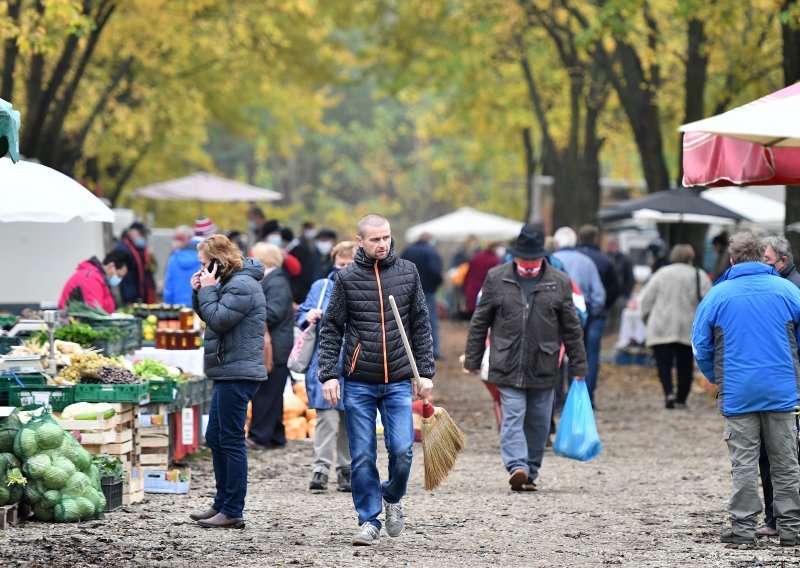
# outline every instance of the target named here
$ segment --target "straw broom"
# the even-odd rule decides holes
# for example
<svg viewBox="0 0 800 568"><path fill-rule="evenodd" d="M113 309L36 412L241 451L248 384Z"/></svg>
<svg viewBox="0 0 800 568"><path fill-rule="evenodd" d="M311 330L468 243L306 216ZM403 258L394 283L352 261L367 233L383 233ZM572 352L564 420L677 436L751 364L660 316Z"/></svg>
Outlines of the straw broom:
<svg viewBox="0 0 800 568"><path fill-rule="evenodd" d="M422 443L423 447L425 482L425 490L433 490L441 484L454 466L458 454L465 448L466 442L464 434L452 419L444 408L431 406L426 399L423 404ZM414 381L418 390L420 385L420 377L416 364L394 297L390 295L389 299L414 376Z"/></svg>

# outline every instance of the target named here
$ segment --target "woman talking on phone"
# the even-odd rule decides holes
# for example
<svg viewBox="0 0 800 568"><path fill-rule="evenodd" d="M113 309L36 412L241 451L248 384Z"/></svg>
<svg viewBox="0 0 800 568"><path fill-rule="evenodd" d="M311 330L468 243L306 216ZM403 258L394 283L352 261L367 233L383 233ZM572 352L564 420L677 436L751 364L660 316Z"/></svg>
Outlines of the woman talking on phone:
<svg viewBox="0 0 800 568"><path fill-rule="evenodd" d="M204 239L197 247L201 270L192 276L193 306L206 325L204 363L206 376L215 382L205 440L212 453L216 484L216 494L213 505L204 512L193 513L189 516L204 528L244 528L243 511L247 485L247 462L244 428L248 403L267 376L264 360L264 339L266 315L265 297L260 284L265 268L255 259L243 259L239 248L222 234Z"/></svg>

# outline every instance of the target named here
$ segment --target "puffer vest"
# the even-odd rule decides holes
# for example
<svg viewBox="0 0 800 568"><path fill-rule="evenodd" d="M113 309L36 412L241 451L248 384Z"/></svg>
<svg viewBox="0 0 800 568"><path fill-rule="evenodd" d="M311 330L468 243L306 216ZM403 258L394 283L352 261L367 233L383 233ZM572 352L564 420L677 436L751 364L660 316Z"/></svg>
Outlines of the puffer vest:
<svg viewBox="0 0 800 568"><path fill-rule="evenodd" d="M348 323L345 335L343 374L346 379L374 384L394 382L411 379L413 374L389 300L393 295L407 335L410 336L411 325L410 316L417 280L416 269L413 264L395 256L393 249L386 259L378 261L368 258L360 248L354 263L339 272L338 281L344 289L348 313Z"/></svg>

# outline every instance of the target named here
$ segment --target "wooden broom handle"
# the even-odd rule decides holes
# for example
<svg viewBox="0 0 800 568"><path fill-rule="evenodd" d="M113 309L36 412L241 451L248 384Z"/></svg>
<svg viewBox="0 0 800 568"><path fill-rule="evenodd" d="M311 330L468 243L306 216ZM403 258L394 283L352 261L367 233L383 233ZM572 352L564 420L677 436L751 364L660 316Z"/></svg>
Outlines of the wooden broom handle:
<svg viewBox="0 0 800 568"><path fill-rule="evenodd" d="M417 367L405 330L393 295L389 295L389 301L396 321L412 370L414 376L414 380L417 390L419 390L421 386L420 376Z"/></svg>

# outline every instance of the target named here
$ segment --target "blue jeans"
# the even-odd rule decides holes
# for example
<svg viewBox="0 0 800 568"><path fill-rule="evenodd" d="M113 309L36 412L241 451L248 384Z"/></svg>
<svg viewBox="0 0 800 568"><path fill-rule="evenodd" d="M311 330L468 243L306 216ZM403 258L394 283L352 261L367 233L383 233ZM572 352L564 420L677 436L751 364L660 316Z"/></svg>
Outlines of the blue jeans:
<svg viewBox="0 0 800 568"><path fill-rule="evenodd" d="M405 496L410 473L413 454L412 447L414 436L412 409L412 390L411 381L383 384L370 384L347 380L344 390L345 423L348 435L351 455L352 497L358 516L358 525L369 522L381 529L381 523L377 518L383 509L382 499L389 503L397 503ZM381 483L377 465L376 413L380 409L389 464L389 479Z"/></svg>
<svg viewBox="0 0 800 568"><path fill-rule="evenodd" d="M433 353L436 358L440 357L439 336L439 320L437 307L436 303L435 292L431 292L429 293L425 293L426 301L432 333L433 343Z"/></svg>
<svg viewBox="0 0 800 568"><path fill-rule="evenodd" d="M500 393L503 414L500 430L500 450L505 467L509 473L521 469L527 472L529 480L534 481L538 478L538 472L542 464L546 444L550 429L555 389L536 390L532 389L522 389L497 385Z"/></svg>
<svg viewBox="0 0 800 568"><path fill-rule="evenodd" d="M210 408L206 437L206 444L211 449L216 481L216 493L213 508L232 518L242 518L247 487L247 473L248 473L244 426L246 421L248 404L258 389L260 382L244 380L215 381Z"/></svg>
<svg viewBox="0 0 800 568"><path fill-rule="evenodd" d="M603 315L601 316L590 316L587 323L585 330L584 342L587 353L588 365L588 372L585 378L588 391L592 402L594 402L594 394L597 383L599 364L601 343L607 316Z"/></svg>

